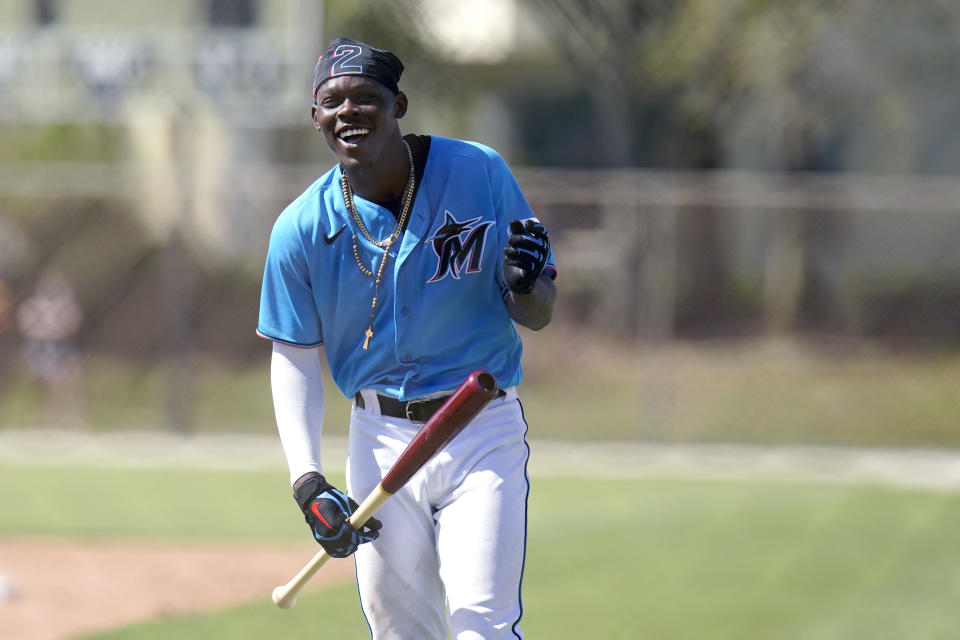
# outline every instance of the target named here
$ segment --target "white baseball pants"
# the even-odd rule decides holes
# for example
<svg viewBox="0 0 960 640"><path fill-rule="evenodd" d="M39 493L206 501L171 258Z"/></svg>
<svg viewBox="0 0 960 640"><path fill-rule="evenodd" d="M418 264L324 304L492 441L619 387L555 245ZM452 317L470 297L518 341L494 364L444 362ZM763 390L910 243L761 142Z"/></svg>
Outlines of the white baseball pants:
<svg viewBox="0 0 960 640"><path fill-rule="evenodd" d="M522 639L519 622L522 611L521 586L524 565L529 485L527 466L529 451L525 436L527 427L515 389L509 389L506 396L494 399L465 429L413 476L407 484L375 513L384 525L379 540L360 546L354 557L362 609L374 640L446 640L448 631L454 640ZM365 409L352 408L347 469L348 493L359 501L374 489L421 426L402 419L379 415L377 402L365 401ZM363 398L374 398L367 389Z"/></svg>

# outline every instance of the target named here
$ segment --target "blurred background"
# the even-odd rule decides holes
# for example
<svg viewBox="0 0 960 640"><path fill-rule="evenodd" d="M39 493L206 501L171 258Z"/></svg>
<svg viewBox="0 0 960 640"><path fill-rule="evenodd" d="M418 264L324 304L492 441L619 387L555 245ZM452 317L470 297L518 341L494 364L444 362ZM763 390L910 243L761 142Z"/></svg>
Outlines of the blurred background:
<svg viewBox="0 0 960 640"><path fill-rule="evenodd" d="M525 334L525 394L534 409L534 436L569 439L950 446L960 445L960 127L960 6L951 1L826 3L732 0L396 0L391 2L283 0L0 0L0 430L227 432L274 434L268 375L269 344L255 337L260 281L270 227L281 209L336 161L308 119L313 63L333 36L346 35L394 50L407 65L400 87L411 97L403 130L478 140L505 155L551 235L560 271L558 308L551 328ZM346 402L332 397L327 429L345 430Z"/></svg>
<svg viewBox="0 0 960 640"><path fill-rule="evenodd" d="M532 450L524 629L544 638L851 638L941 640L956 637L960 576L955 540L960 518L960 26L957 0L389 0L0 0L0 505L0 630L2 637L48 640L154 619L92 640L300 637L316 633L319 613L328 638L367 638L350 576L281 615L265 597L313 552L293 502L276 432L269 385L270 344L254 336L269 230L281 210L336 161L309 121L314 61L336 35L345 35L396 51L407 67L400 84L411 100L402 131L474 139L502 152L550 233L560 273L555 321L540 333L523 330L525 378L521 390ZM326 379L325 472L341 483L349 405ZM604 544L586 544L569 526L570 502L586 504ZM193 618L183 612L229 606L193 597L207 583L207 593L232 598L236 607ZM89 620L106 608L126 618Z"/></svg>

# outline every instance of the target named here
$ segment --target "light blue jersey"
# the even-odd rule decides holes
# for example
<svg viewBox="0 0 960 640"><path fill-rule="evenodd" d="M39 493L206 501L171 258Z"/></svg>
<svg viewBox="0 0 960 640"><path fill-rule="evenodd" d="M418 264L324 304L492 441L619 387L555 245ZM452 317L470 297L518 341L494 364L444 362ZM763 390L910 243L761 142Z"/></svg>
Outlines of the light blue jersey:
<svg viewBox="0 0 960 640"><path fill-rule="evenodd" d="M375 274L384 251L365 238L346 208L340 184L341 167L332 168L283 211L273 227L263 281L258 334L268 339L301 347L324 345L333 380L348 398L363 388L374 388L402 400L455 388L473 371L481 368L493 374L503 389L521 382L521 342L506 306L507 288L500 268L510 220L535 217L507 165L495 151L480 144L433 136L422 180L400 243L391 248L379 293L369 350L362 349L374 294L374 280L359 269L352 246L355 234L360 260ZM393 232L397 219L386 209L355 195L356 208L371 236L381 241ZM552 252L545 267L549 274L556 275Z"/></svg>

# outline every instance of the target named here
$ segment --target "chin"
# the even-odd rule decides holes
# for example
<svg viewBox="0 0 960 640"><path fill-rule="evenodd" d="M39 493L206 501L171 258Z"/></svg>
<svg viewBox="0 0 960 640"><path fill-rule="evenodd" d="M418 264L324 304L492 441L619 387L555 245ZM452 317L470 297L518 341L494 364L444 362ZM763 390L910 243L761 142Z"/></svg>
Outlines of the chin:
<svg viewBox="0 0 960 640"><path fill-rule="evenodd" d="M338 150L336 155L341 165L347 168L358 168L370 163L365 163L361 157L355 154L348 154Z"/></svg>
<svg viewBox="0 0 960 640"><path fill-rule="evenodd" d="M371 152L367 149L345 149L340 147L335 150L337 157L342 165L349 168L368 169L379 164L377 154Z"/></svg>

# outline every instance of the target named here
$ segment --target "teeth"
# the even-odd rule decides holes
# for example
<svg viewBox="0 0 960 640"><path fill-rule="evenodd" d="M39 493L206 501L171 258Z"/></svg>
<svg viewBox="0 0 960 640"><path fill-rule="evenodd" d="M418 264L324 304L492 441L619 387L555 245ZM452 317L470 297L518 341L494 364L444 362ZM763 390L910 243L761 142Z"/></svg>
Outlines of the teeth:
<svg viewBox="0 0 960 640"><path fill-rule="evenodd" d="M364 135L368 134L371 130L364 128L353 128L355 129L350 129L343 132L338 136L342 139L344 139L350 136L357 135Z"/></svg>

